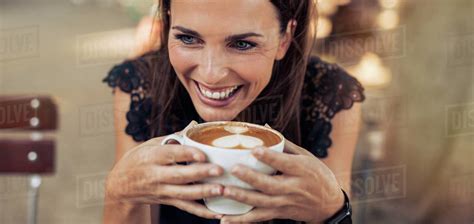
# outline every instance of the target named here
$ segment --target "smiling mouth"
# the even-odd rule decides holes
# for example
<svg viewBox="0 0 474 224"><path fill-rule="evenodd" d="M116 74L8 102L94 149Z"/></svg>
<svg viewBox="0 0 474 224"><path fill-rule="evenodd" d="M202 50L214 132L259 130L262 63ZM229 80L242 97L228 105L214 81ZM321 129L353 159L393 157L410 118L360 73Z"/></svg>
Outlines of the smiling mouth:
<svg viewBox="0 0 474 224"><path fill-rule="evenodd" d="M206 99L221 101L225 101L229 99L237 93L244 85L238 85L226 87L225 88L213 89L208 88L200 83L194 80L193 80L197 86L199 91L203 97L208 98Z"/></svg>

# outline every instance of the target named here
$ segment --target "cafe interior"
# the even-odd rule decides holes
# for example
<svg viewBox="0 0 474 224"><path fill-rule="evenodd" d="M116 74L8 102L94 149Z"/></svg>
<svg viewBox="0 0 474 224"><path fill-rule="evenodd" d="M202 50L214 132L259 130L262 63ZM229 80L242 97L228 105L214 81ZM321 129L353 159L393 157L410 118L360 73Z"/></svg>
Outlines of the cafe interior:
<svg viewBox="0 0 474 224"><path fill-rule="evenodd" d="M359 80L365 88L365 100L362 104L361 125L351 173L353 223L463 223L474 224L474 88L474 0L316 0L318 7L318 18L312 31L317 38L311 53L327 61L338 64ZM114 163L115 143L113 94L102 80L113 66L125 60L150 33L151 27L144 22L156 15L157 2L151 0L0 0L0 224L34 223L43 224L102 223L105 179ZM347 116L340 125L350 126L355 118Z"/></svg>

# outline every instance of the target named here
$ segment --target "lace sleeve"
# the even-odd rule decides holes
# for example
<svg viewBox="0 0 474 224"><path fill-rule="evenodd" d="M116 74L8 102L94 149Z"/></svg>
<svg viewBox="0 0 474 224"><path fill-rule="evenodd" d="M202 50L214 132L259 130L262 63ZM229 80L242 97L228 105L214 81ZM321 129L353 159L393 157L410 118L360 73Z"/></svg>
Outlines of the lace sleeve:
<svg viewBox="0 0 474 224"><path fill-rule="evenodd" d="M122 91L130 94L131 100L129 110L126 114L126 118L128 122L125 131L128 135L132 136L135 141L139 142L148 140L150 137L150 132L149 128L151 111L151 99L149 96L149 85L150 87L149 79L145 76L149 75L146 68L146 63L143 57L138 59L126 61L113 67L102 81L108 84L108 86L114 88L113 92L115 92L115 87L118 87Z"/></svg>
<svg viewBox="0 0 474 224"><path fill-rule="evenodd" d="M326 63L316 57L309 61L302 93L302 106L301 123L302 143L303 147L310 150L316 157L323 158L328 156L328 150L332 143L330 135L332 129L331 120L339 111L351 108L355 102L362 102L365 98L363 93L364 89L360 83L337 65Z"/></svg>

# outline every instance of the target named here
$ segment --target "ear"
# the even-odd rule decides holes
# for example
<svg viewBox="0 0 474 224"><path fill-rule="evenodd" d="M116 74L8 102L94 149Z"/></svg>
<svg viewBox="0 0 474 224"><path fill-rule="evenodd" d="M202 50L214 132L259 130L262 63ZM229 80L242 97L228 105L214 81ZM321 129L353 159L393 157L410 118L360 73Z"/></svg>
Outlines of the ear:
<svg viewBox="0 0 474 224"><path fill-rule="evenodd" d="M282 35L280 40L279 43L277 52L275 58L275 60L279 60L283 59L287 52L289 47L290 46L293 39L294 33L296 29L297 24L296 20L292 19L287 24L286 32Z"/></svg>

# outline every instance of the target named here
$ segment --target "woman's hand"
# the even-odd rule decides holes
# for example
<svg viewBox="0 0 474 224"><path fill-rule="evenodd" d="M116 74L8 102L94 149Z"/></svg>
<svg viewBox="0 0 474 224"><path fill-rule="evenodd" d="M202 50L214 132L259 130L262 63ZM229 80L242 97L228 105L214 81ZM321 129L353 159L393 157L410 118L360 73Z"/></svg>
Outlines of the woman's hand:
<svg viewBox="0 0 474 224"><path fill-rule="evenodd" d="M255 158L281 172L283 175L267 175L253 170L240 164L232 169L232 174L256 188L257 191L243 189L238 187L226 186L224 190L224 196L256 207L248 213L237 216L225 216L221 219L221 223L242 222L253 222L264 221L274 219L289 219L314 223L320 223L334 214L343 206L344 201L344 197L340 187L332 171L322 162L318 158L309 155L280 153L263 148L258 148L253 151ZM295 146L290 141L285 147L290 145Z"/></svg>
<svg viewBox="0 0 474 224"><path fill-rule="evenodd" d="M164 145L159 145L165 137L158 137L148 141L127 152L122 158L114 167L108 176L106 182L106 193L108 198L119 203L162 204L171 205L198 216L210 219L217 219L222 216L212 212L202 205L193 200L222 195L223 189L222 185L213 184L190 184L205 178L222 175L223 169L216 165L205 163L206 159L205 154L196 148L174 144ZM177 165L178 162L199 162L189 165Z"/></svg>

